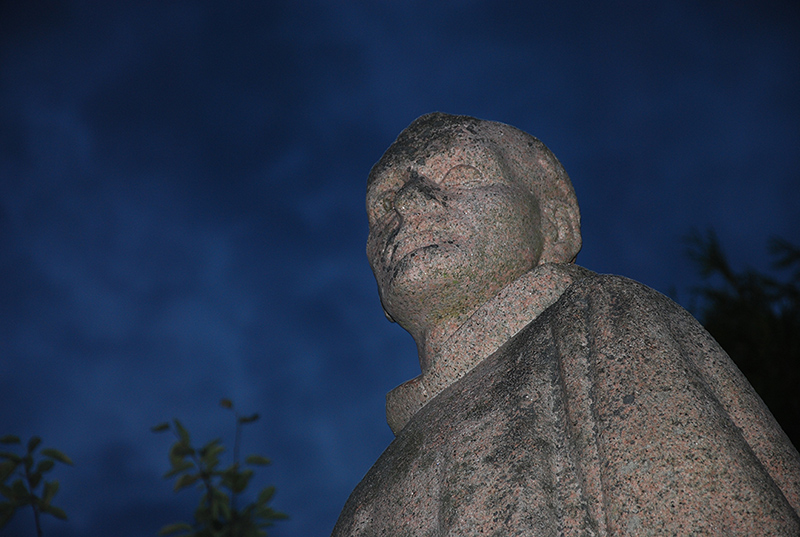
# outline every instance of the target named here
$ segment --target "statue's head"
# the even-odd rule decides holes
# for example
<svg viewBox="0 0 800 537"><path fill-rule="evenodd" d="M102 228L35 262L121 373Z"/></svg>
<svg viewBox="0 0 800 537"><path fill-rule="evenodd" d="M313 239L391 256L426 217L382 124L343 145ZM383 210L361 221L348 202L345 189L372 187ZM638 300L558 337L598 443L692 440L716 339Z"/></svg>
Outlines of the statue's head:
<svg viewBox="0 0 800 537"><path fill-rule="evenodd" d="M366 252L377 280L384 311L416 337L431 326L447 320L457 320L492 298L500 289L540 264L548 262L572 263L581 247L579 210L571 182L558 160L541 141L511 126L469 117L434 113L419 118L406 128L370 171L367 188L367 209L370 229Z"/></svg>

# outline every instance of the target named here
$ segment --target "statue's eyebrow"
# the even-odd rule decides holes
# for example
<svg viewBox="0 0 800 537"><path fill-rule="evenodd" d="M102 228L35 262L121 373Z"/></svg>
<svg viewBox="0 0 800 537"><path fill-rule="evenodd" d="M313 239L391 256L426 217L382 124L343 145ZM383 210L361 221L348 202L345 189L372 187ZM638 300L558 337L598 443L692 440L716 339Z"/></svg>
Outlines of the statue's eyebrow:
<svg viewBox="0 0 800 537"><path fill-rule="evenodd" d="M386 193L392 191L389 188L378 185L374 185L368 189L366 198L370 206L374 206L384 197Z"/></svg>
<svg viewBox="0 0 800 537"><path fill-rule="evenodd" d="M400 174L399 178L397 173L387 174L389 173L385 173L371 182L370 183L367 188L367 196L380 195L390 190L397 190L406 182L402 178L404 174Z"/></svg>

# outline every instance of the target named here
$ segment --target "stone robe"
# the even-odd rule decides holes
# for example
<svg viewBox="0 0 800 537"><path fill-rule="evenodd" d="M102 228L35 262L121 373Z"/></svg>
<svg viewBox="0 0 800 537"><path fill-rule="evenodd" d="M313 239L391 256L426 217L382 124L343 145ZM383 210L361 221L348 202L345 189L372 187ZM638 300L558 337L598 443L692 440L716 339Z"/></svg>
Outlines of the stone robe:
<svg viewBox="0 0 800 537"><path fill-rule="evenodd" d="M496 351L417 409L347 500L332 536L446 536L767 535L800 536L800 457L759 397L722 349L694 318L668 298L631 280L583 271L551 305Z"/></svg>

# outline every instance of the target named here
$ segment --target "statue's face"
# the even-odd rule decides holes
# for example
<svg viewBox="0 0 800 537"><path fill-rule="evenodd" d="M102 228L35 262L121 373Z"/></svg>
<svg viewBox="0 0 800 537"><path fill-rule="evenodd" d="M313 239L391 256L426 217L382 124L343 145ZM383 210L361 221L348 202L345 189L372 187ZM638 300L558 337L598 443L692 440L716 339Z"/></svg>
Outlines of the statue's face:
<svg viewBox="0 0 800 537"><path fill-rule="evenodd" d="M486 149L455 147L423 159L412 157L380 172L368 185L367 202L370 231L367 244L367 254L378 284L384 308L399 323L414 335L417 328L468 313L495 295L498 290L538 264L542 249L538 204L531 193L508 174L501 159Z"/></svg>

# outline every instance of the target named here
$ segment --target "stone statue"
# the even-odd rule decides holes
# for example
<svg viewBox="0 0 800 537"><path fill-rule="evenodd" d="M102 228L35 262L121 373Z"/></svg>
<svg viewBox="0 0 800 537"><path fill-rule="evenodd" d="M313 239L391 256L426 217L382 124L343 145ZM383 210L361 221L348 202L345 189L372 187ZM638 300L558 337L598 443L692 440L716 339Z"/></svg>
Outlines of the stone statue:
<svg viewBox="0 0 800 537"><path fill-rule="evenodd" d="M618 276L599 275L573 264L581 245L579 209L570 180L555 156L537 139L506 124L438 113L422 116L404 130L371 171L366 191L370 232L366 249L386 315L411 333L417 344L422 373L387 395L387 419L396 437L352 493L333 531L334 536L435 536L800 535L800 456L753 389L717 343L687 312L664 296L640 284Z"/></svg>

